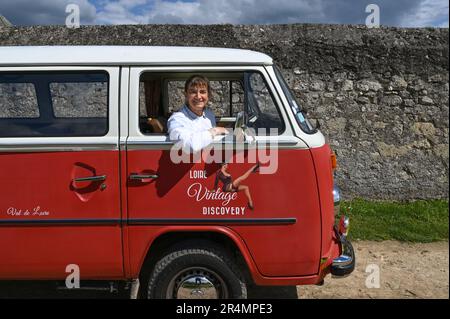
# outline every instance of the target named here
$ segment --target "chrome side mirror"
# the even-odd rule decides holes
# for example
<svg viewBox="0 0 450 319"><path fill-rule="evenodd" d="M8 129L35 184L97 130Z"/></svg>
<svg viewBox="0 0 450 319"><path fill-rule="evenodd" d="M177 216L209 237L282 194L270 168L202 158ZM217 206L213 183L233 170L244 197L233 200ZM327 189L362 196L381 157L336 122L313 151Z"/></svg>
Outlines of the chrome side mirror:
<svg viewBox="0 0 450 319"><path fill-rule="evenodd" d="M242 111L237 114L233 132L235 139L236 142L241 143L245 142L245 134L247 115L244 111Z"/></svg>

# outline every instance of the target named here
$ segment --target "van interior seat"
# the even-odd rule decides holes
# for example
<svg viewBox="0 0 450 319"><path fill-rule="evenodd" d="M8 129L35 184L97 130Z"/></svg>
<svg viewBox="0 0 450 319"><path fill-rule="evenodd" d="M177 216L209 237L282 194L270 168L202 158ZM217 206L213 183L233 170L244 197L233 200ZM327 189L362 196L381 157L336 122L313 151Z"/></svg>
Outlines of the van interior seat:
<svg viewBox="0 0 450 319"><path fill-rule="evenodd" d="M147 123L151 128L153 133L159 133L163 134L167 133L167 119L164 117L161 116L157 118L153 118L151 117L147 118Z"/></svg>

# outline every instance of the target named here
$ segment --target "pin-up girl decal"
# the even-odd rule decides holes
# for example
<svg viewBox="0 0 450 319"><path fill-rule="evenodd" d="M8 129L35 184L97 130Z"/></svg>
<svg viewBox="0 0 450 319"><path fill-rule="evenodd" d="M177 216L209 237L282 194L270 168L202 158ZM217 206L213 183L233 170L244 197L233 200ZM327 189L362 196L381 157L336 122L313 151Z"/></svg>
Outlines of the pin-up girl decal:
<svg viewBox="0 0 450 319"><path fill-rule="evenodd" d="M241 184L244 180L248 178L251 173L257 172L260 166L260 163L258 163L251 168L245 173L241 176L237 178L233 181L232 176L227 172L228 164L223 162L220 169L216 174L214 189L217 189L219 180L223 183L222 191L227 192L236 192L243 191L246 196L248 200L248 207L252 210L254 209L254 205L251 196L249 186Z"/></svg>

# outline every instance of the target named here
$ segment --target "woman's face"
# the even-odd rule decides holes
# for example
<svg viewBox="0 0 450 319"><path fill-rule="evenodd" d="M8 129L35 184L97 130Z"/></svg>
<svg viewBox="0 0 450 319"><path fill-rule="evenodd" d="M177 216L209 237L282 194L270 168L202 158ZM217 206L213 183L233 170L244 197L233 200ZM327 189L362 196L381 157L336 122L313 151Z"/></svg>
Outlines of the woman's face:
<svg viewBox="0 0 450 319"><path fill-rule="evenodd" d="M188 106L191 110L193 112L199 116L201 116L203 113L204 108L206 107L209 99L207 86L206 85L193 86L189 87L187 91L188 92L185 92L186 101Z"/></svg>

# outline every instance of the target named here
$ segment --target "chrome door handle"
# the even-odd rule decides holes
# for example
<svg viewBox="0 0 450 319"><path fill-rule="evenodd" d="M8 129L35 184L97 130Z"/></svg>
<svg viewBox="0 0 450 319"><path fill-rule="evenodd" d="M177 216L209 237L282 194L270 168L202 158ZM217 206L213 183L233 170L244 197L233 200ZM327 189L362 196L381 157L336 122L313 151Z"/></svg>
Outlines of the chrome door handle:
<svg viewBox="0 0 450 319"><path fill-rule="evenodd" d="M98 176L94 176L78 178L74 178L73 181L75 182L92 181L102 181L106 180L107 175L100 175Z"/></svg>
<svg viewBox="0 0 450 319"><path fill-rule="evenodd" d="M132 180L152 179L156 179L160 176L156 174L132 174L128 177Z"/></svg>

